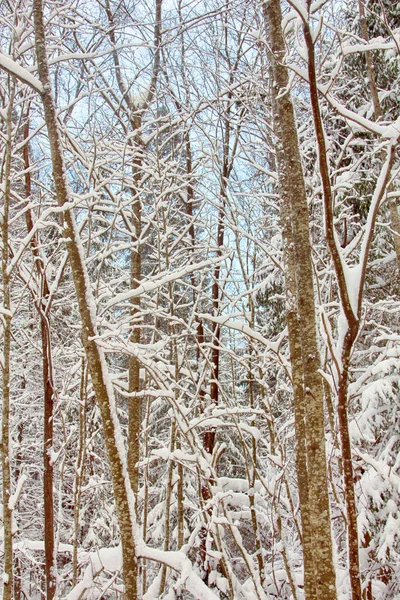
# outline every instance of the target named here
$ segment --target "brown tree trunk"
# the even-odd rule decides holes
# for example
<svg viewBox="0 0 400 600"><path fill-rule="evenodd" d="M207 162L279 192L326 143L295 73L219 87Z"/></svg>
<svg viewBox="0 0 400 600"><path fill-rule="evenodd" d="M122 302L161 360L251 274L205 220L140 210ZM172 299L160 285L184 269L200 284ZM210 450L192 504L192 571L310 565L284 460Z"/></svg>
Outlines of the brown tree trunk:
<svg viewBox="0 0 400 600"><path fill-rule="evenodd" d="M295 259L293 249L293 237L289 207L282 202L280 213L284 251L286 302L286 319L288 330L289 347L292 379L293 392L296 451L296 469L301 516L304 571L304 582L305 596L307 600L317 600L316 584L314 574L313 549L313 533L311 528L310 515L309 478L307 462L305 404L305 396L303 384L303 370L300 325L297 312L296 299L297 293L295 271Z"/></svg>
<svg viewBox="0 0 400 600"><path fill-rule="evenodd" d="M115 399L104 354L97 343L96 308L90 284L81 243L73 214L68 204L71 199L71 192L68 186L56 111L51 86L47 61L42 0L33 0L36 49L38 73L44 90L41 94L50 144L56 194L59 205L64 208L64 233L82 321L82 337L94 390L102 418L105 443L110 465L122 546L123 570L126 600L137 600L137 562L134 539L136 523L133 496L129 481L123 443L116 412Z"/></svg>
<svg viewBox="0 0 400 600"><path fill-rule="evenodd" d="M359 557L357 515L357 511L354 484L354 475L351 451L351 443L348 419L348 386L350 359L351 352L354 342L350 336L346 336L342 356L342 371L339 378L338 397L338 418L341 443L341 454L344 485L347 522L348 549L350 580L352 592L352 600L361 600L362 596Z"/></svg>
<svg viewBox="0 0 400 600"><path fill-rule="evenodd" d="M300 333L303 393L304 397L305 428L309 502L307 507L313 544L304 544L304 550L312 550L312 555L307 557L307 563L313 570L317 598L332 600L336 599L335 578L332 556L332 546L326 464L323 389L322 380L319 373L320 363L317 339L308 209L293 107L289 93L289 81L287 69L284 65L285 47L281 24L282 18L281 9L279 0L271 0L264 4L264 14L270 43L273 78L272 89L274 105L274 129L278 140L277 151L279 183L281 189L282 203L287 205L291 221L295 266L296 303L294 309L301 324ZM313 583L308 583L309 593L312 593ZM293 346L294 351L298 344L295 339ZM300 409L299 420L301 424L302 418Z"/></svg>
<svg viewBox="0 0 400 600"><path fill-rule="evenodd" d="M220 205L218 217L217 236L217 256L222 256L222 247L224 242L225 218L225 211L227 196L228 162L229 124L226 119L226 128L224 148L223 169L220 188ZM211 373L210 394L211 401L214 405L218 405L219 395L219 373L220 351L221 327L220 323L214 322L212 329ZM219 262L215 267L213 275L212 294L212 302L215 317L219 316L220 292L220 280L221 266ZM214 428L205 431L203 440L204 448L209 454L213 454L216 433Z"/></svg>
<svg viewBox="0 0 400 600"><path fill-rule="evenodd" d="M308 72L311 102L318 149L318 156L324 203L326 236L337 279L342 307L347 321L347 329L343 343L341 359L342 364L339 375L338 396L338 419L341 444L343 473L347 521L348 558L352 596L352 600L362 600L358 540L357 511L354 484L354 477L351 452L351 442L348 421L348 393L349 371L352 351L359 331L359 322L368 253L370 247L379 201L375 206L369 231L364 234L368 236L365 254L362 258L362 273L359 286L357 307L352 306L341 259L334 235L334 199L331 186L325 139L318 95L314 42L308 21L303 21L303 31L308 53ZM375 115L378 119L382 114L375 82L375 76L370 52L366 52L367 68ZM363 3L359 1L360 18L363 35L367 40L367 33ZM393 157L390 157L386 173L385 184L380 191L381 196L387 182ZM310 9L310 0L307 1Z"/></svg>
<svg viewBox="0 0 400 600"><path fill-rule="evenodd" d="M141 401L139 397L140 385L140 363L138 358L130 355L129 362L129 377L128 390L130 394L128 415L129 419L128 432L128 469L132 488L136 498L138 492L139 480L140 441L141 419ZM132 244L134 248L131 253L131 289L136 289L140 284L142 275L141 258L141 203L139 190L141 158L135 159L134 170L134 180L137 188L133 191L134 197L132 211L132 229L134 233ZM130 341L134 344L140 344L141 336L140 295L131 299L131 330Z"/></svg>
<svg viewBox="0 0 400 600"><path fill-rule="evenodd" d="M2 211L2 284L3 300L2 304L3 338L3 354L1 363L2 375L2 424L0 445L2 472L3 531L4 529L3 548L3 600L11 600L13 587L13 557L12 510L10 503L12 488L10 453L10 385L11 367L10 363L11 357L11 319L10 277L8 272L9 250L9 215L11 196L11 166L12 144L12 114L15 91L15 81L14 77L9 77L10 95L8 100L7 121L7 134L5 148L5 159L1 174L4 187L4 203Z"/></svg>
<svg viewBox="0 0 400 600"><path fill-rule="evenodd" d="M141 137L142 115L154 96L160 68L162 9L162 0L156 0L155 11L154 44L153 72L149 91L144 105L136 107L127 89L123 78L121 66L117 50L113 50L113 59L118 86L122 97L120 102L128 107L127 115L133 135L128 142L133 152L133 177L134 187L132 191L133 200L130 227L130 232L132 246L131 257L131 289L137 289L140 285L142 277L141 237L142 227L141 215L142 211L140 190L144 145ZM137 498L139 482L141 415L142 402L139 396L140 386L140 360L135 356L131 355L129 359L128 374L128 390L129 394L128 415L128 471L132 490ZM141 344L141 334L140 295L131 299L131 330L130 341L134 344ZM116 47L114 16L109 1L106 0L105 8L110 27L109 32L110 42Z"/></svg>
<svg viewBox="0 0 400 600"><path fill-rule="evenodd" d="M338 279L341 300L348 324L348 329L346 334L342 352L342 361L343 367L339 377L338 413L341 442L347 518L348 550L350 579L353 600L361 600L361 587L358 546L357 520L350 438L348 427L347 406L348 371L350 360L350 353L357 335L359 321L351 304L337 246L334 237L333 210L333 200L327 160L326 147L318 98L314 46L311 32L308 23L303 23L303 29L308 52L308 70L311 100L318 147L319 164L323 190L327 239Z"/></svg>
<svg viewBox="0 0 400 600"><path fill-rule="evenodd" d="M53 466L51 460L51 452L53 445L53 406L54 386L52 362L52 355L48 301L50 293L42 259L40 255L38 235L34 235L31 241L31 247L38 278L38 294L35 299L35 305L39 315L40 321L42 352L42 364L44 403L44 438L43 455L44 467L43 490L44 514L44 538L45 560L46 594L47 600L52 600L56 590L55 563L54 528ZM25 174L25 198L29 203L32 191L31 186L29 148L29 119L24 126L24 137L25 143L23 151ZM26 209L25 216L28 232L33 230L33 221L31 211Z"/></svg>
<svg viewBox="0 0 400 600"><path fill-rule="evenodd" d="M72 561L73 586L77 586L78 570L78 551L80 535L80 508L83 482L85 477L86 443L87 445L87 370L84 358L82 356L81 379L80 383L79 426L79 438L77 455L75 473L74 488L73 492L74 496L74 531Z"/></svg>
<svg viewBox="0 0 400 600"><path fill-rule="evenodd" d="M51 343L49 325L46 315L41 312L40 317L42 348L43 386L44 384L44 446L43 450L44 466L44 536L45 558L46 592L46 600L52 600L55 594L56 589L55 568L54 525L53 479L53 469L51 453L53 446L53 402L54 388L51 363L52 359L51 354Z"/></svg>

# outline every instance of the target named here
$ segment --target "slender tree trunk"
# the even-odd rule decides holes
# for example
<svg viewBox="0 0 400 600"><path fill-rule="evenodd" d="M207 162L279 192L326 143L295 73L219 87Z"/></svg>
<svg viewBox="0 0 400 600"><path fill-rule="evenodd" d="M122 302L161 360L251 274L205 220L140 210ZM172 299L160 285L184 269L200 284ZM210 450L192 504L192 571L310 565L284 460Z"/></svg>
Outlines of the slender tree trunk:
<svg viewBox="0 0 400 600"><path fill-rule="evenodd" d="M290 98L288 72L284 65L285 47L281 24L282 18L281 9L279 0L271 0L264 3L264 14L270 43L273 78L272 90L274 106L274 129L278 140L277 151L279 182L281 190L282 203L289 207L294 247L296 298L295 310L301 325L300 331L302 375L304 389L305 427L308 480L309 512L310 527L312 538L312 558L308 564L313 567L317 599L332 600L336 599L335 574L333 565L325 445L324 411L322 378L319 373L320 363L317 339L308 209L293 106ZM301 423L302 417L301 413L298 419Z"/></svg>
<svg viewBox="0 0 400 600"><path fill-rule="evenodd" d="M140 438L141 422L141 400L139 396L140 386L140 363L138 357L133 356L129 357L129 382L128 389L130 394L128 415L129 419L128 434L128 468L133 492L137 497L139 482ZM131 289L136 289L140 284L142 275L141 260L141 203L139 189L141 174L140 170L142 157L134 158L134 180L136 185L132 210L132 229L134 233L132 241L133 249L131 253ZM131 299L131 330L130 341L134 344L140 344L141 334L140 295Z"/></svg>
<svg viewBox="0 0 400 600"><path fill-rule="evenodd" d="M2 210L2 269L3 297L2 308L3 334L3 354L1 363L2 375L2 420L0 445L2 472L3 529L4 533L3 550L3 600L11 600L13 587L13 558L12 509L10 502L12 490L11 467L10 460L11 456L10 421L10 385L11 367L10 363L11 355L11 319L10 277L8 272L9 250L9 215L11 195L11 168L12 146L12 114L15 91L15 81L14 77L9 77L10 93L7 114L7 135L5 149L5 159L2 171L2 179L4 187L4 204Z"/></svg>
<svg viewBox="0 0 400 600"><path fill-rule="evenodd" d="M310 519L309 479L307 463L305 395L303 381L303 370L301 336L297 305L297 290L294 245L290 205L286 202L282 202L280 208L280 222L282 234L286 301L286 321L288 329L288 334L291 370L293 393L293 399L296 451L296 470L301 518L301 534L300 539L303 550L304 587L307 600L317 600L316 584L314 575L313 536ZM273 118L278 119L278 114L275 98L272 97ZM274 128L279 129L279 121Z"/></svg>
<svg viewBox="0 0 400 600"><path fill-rule="evenodd" d="M164 551L168 551L170 548L170 515L172 491L172 481L174 468L174 464L173 460L169 460L168 471L166 490L165 505L164 534L164 542L163 547ZM176 424L174 420L171 425L170 444L170 453L172 454L175 448L176 434ZM165 563L162 567L159 594L162 595L165 589L167 570Z"/></svg>
<svg viewBox="0 0 400 600"><path fill-rule="evenodd" d="M325 218L325 226L328 245L332 258L338 283L342 306L347 322L347 330L344 338L342 350L338 389L338 417L341 446L347 522L348 557L351 588L353 600L358 600L362 599L356 500L354 486L354 476L351 452L351 443L348 420L348 389L351 355L359 329L361 305L365 275L366 263L376 217L376 213L372 215L372 223L370 231L364 234L369 237L367 241L367 250L363 259L362 270L362 275L358 292L358 305L356 310L351 304L342 262L334 235L334 199L331 186L325 139L318 95L314 42L308 21L304 21L303 26L304 35L308 53L308 71L311 101L318 151L318 155L324 202ZM381 117L382 113L375 81L375 75L371 55L367 51L366 58L369 83L376 119ZM364 38L368 39L363 2L359 0L359 7L361 26ZM310 0L307 5L310 9Z"/></svg>
<svg viewBox="0 0 400 600"><path fill-rule="evenodd" d="M231 121L231 108L232 92L228 92L226 114L224 120L224 132L222 166L220 181L218 222L217 227L217 256L221 257L224 242L225 226L225 214L228 197L228 182L233 166L233 160L237 146L237 138L235 142L234 151L230 149L231 130L232 126ZM211 402L217 406L219 397L219 374L220 356L221 326L218 322L214 322L212 330L211 375L210 394ZM214 316L218 317L220 309L221 283L220 285L221 268L221 264L218 262L214 269L212 289L212 300ZM212 454L215 444L216 433L214 428L205 432L203 441L205 450L210 454ZM233 82L233 78L231 73L231 82Z"/></svg>
<svg viewBox="0 0 400 600"><path fill-rule="evenodd" d="M53 469L51 452L53 448L53 402L54 388L51 361L52 363L50 332L48 320L42 309L40 315L42 350L43 383L44 387L44 445L43 449L44 469L44 529L46 590L46 600L52 600L55 594L56 589L55 568L54 525L53 477Z"/></svg>
<svg viewBox="0 0 400 600"><path fill-rule="evenodd" d="M87 437L87 419L86 415L87 407L87 371L84 358L82 360L79 405L79 435L78 450L76 464L74 486L74 528L73 551L72 561L73 575L73 586L77 585L78 571L78 551L80 532L80 507L83 481L85 476L86 443Z"/></svg>
<svg viewBox="0 0 400 600"><path fill-rule="evenodd" d="M132 247L131 256L131 289L135 289L140 285L142 276L141 243L141 234L142 230L140 186L142 177L142 166L144 146L141 136L142 115L152 100L157 83L160 67L162 8L162 0L156 0L155 11L153 71L148 94L144 106L136 106L129 93L125 84L117 51L113 50L113 58L118 86L122 96L121 104L128 107L127 115L133 134L130 139L129 144L133 151L133 179L134 183L132 209L131 229L130 231ZM139 485L140 437L141 429L141 411L142 403L139 396L140 386L140 360L135 356L130 356L128 370L128 390L130 394L128 408L128 469L131 486L136 499ZM131 330L130 341L134 344L140 344L141 338L141 326L140 295L131 299ZM111 43L116 47L116 40L114 28L114 16L108 0L106 0L105 8L110 27L109 34Z"/></svg>
<svg viewBox="0 0 400 600"><path fill-rule="evenodd" d="M83 250L73 214L69 206L71 195L67 180L60 135L57 123L57 115L53 98L47 62L42 0L33 0L37 63L39 76L44 90L41 94L50 144L53 168L53 175L58 203L64 210L64 233L82 321L82 337L94 390L102 418L105 443L110 465L122 546L124 583L125 583L125 600L137 600L137 563L134 539L136 532L136 524L133 494L129 482L127 467L122 438L116 412L115 398L104 354L97 343L96 308L85 263Z"/></svg>
<svg viewBox="0 0 400 600"><path fill-rule="evenodd" d="M39 250L39 244L38 235L34 235L30 243L38 278L38 294L35 299L35 305L39 315L41 335L43 387L44 399L44 434L43 457L44 467L43 490L44 514L44 538L45 558L46 600L52 600L56 590L54 528L54 506L53 483L54 479L53 466L51 460L51 452L53 445L53 425L54 383L52 363L52 352L50 326L48 312L50 308L47 303L50 293L42 259ZM29 150L29 117L24 126L24 137L25 143L23 151L25 172L25 198L28 203L31 198L31 184ZM31 210L26 210L25 216L28 232L32 231L33 225Z"/></svg>
<svg viewBox="0 0 400 600"><path fill-rule="evenodd" d="M177 485L177 549L180 550L184 543L184 472L183 465L179 461L177 469L178 478ZM178 430L177 434L176 447L179 451L181 449L181 445Z"/></svg>
<svg viewBox="0 0 400 600"><path fill-rule="evenodd" d="M143 497L142 537L145 543L147 543L147 527L148 519L149 497L149 464L146 462L143 475L144 499ZM144 456L148 457L149 437L149 429L151 410L150 400L148 397L146 407L146 413L144 429ZM147 559L143 558L141 562L141 572L142 596L146 593L147 585Z"/></svg>
<svg viewBox="0 0 400 600"><path fill-rule="evenodd" d="M249 489L253 489L253 493L249 495L249 501L251 518L257 556L257 559L259 574L262 587L265 581L265 567L260 533L257 515L255 496L255 489L257 477L257 441L253 436L251 442L252 446L251 450L252 458L252 467L248 474L249 480ZM248 376L249 388L249 400L251 409L255 409L254 378L252 361L250 358L249 365ZM251 305L251 320L250 324L253 329L255 325L254 320L254 304L250 299ZM249 353L251 356L252 350L250 346Z"/></svg>
<svg viewBox="0 0 400 600"><path fill-rule="evenodd" d="M217 255L222 257L222 248L224 240L225 220L225 210L227 197L228 157L226 156L229 146L229 125L226 120L226 138L224 146L224 160L220 191L220 207L218 216L217 237ZM217 322L213 325L212 332L211 371L210 398L213 404L217 405L219 398L219 371L220 353L221 325ZM221 266L219 262L215 267L213 275L212 294L212 302L215 317L219 316L220 292L220 280ZM215 445L215 439L216 433L214 428L205 431L203 441L205 450L211 455Z"/></svg>
<svg viewBox="0 0 400 600"><path fill-rule="evenodd" d="M354 475L351 451L351 443L348 420L348 382L349 376L350 356L354 342L350 336L346 336L342 356L342 371L339 378L338 395L338 418L342 452L341 453L343 473L347 522L348 549L350 578L353 600L361 600L362 596L359 557L357 515L357 511L354 484Z"/></svg>
<svg viewBox="0 0 400 600"><path fill-rule="evenodd" d="M15 457L15 478L18 482L22 474L23 461L22 452L23 433L24 429L24 423L20 422L18 425L17 446L17 451ZM14 600L21 600L22 594L22 579L21 558L17 555L14 560L14 571L13 575L14 585ZM26 386L26 381L23 376L20 390L25 390Z"/></svg>

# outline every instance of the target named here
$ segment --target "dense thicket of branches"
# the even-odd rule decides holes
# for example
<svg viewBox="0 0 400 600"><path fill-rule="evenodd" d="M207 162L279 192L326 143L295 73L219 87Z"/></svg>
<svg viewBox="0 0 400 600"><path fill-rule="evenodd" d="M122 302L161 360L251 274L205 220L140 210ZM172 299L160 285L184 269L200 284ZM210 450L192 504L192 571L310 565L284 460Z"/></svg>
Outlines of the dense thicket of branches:
<svg viewBox="0 0 400 600"><path fill-rule="evenodd" d="M400 33L397 3L371 0L333 1L225 0L142 2L107 0L17 0L0 4L0 85L1 349L2 388L0 561L3 599L77 598L328 599L373 600L399 597L400 555L399 523L400 233L398 176Z"/></svg>

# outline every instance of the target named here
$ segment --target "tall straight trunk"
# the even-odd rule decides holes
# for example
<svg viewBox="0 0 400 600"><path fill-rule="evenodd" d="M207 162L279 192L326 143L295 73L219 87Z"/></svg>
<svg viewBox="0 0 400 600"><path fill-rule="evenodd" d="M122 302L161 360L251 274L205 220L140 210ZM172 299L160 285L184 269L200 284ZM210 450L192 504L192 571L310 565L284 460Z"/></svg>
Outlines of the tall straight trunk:
<svg viewBox="0 0 400 600"><path fill-rule="evenodd" d="M46 600L52 600L56 590L54 533L54 506L53 483L54 479L53 466L51 460L51 452L53 445L53 425L54 383L52 363L52 353L48 301L50 293L42 259L39 250L39 242L38 235L33 235L31 242L31 247L38 278L38 292L35 300L35 304L40 320L42 355L43 390L44 400L44 429L43 434L44 438L43 453L44 470L43 483L44 522L45 571L46 585ZM25 200L30 203L32 189L30 171L29 146L29 119L24 126L24 137L25 143L23 151L25 174ZM28 232L32 231L33 225L31 210L27 209L25 215Z"/></svg>
<svg viewBox="0 0 400 600"><path fill-rule="evenodd" d="M290 96L288 72L283 63L286 51L282 28L282 14L279 0L271 0L263 4L266 24L270 43L273 79L272 91L274 108L274 126L277 139L277 151L278 171L282 202L287 206L290 213L295 264L296 308L297 316L301 324L300 333L302 373L304 400L305 428L309 502L308 511L312 543L311 547L312 553L308 565L312 566L317 598L332 600L336 599L335 578L332 556L332 546L325 448L324 401L322 378L319 373L320 363L317 339L308 209L294 111Z"/></svg>
<svg viewBox="0 0 400 600"><path fill-rule="evenodd" d="M129 144L133 151L133 177L134 187L132 191L133 196L130 229L132 248L130 260L131 274L130 289L135 289L140 285L142 276L141 241L141 233L142 229L140 187L142 176L142 166L144 146L141 136L142 116L153 98L157 83L160 67L162 8L162 0L156 0L155 9L154 45L153 71L149 89L146 100L142 106L136 106L127 89L124 81L118 53L115 49L112 54L117 82L121 95L121 106L128 106L126 112L133 135L129 138ZM140 440L141 426L141 410L142 404L138 394L140 390L140 360L135 356L130 356L128 370L128 390L130 394L128 408L128 469L132 490L137 498L139 479ZM140 344L141 338L140 307L141 303L140 296L131 299L131 330L130 341L134 344ZM115 33L114 15L109 0L105 1L105 9L110 27L108 34L114 49L117 44Z"/></svg>
<svg viewBox="0 0 400 600"><path fill-rule="evenodd" d="M307 462L306 433L305 406L305 397L303 381L303 368L300 326L297 307L297 293L295 259L291 212L289 204L282 202L280 206L280 221L283 243L283 253L286 305L286 311L285 315L288 333L290 359L292 383L295 433L295 451L296 471L301 517L301 529L299 535L303 550L304 586L306 599L317 600L314 575L313 556L313 538L310 521L309 480ZM277 106L273 96L271 100L274 118L278 120ZM278 129L279 121L273 128ZM273 436L273 430L269 433ZM273 454L276 450L271 450Z"/></svg>
<svg viewBox="0 0 400 600"><path fill-rule="evenodd" d="M224 146L223 168L221 177L220 192L220 206L218 215L217 236L217 256L222 256L222 249L224 241L225 219L225 212L227 197L228 164L229 140L229 122L227 118L225 125L226 129L225 135ZM210 394L211 402L216 405L218 404L219 394L219 373L220 351L221 325L217 322L213 325L212 332L211 373ZM212 294L212 300L214 316L219 317L220 293L220 282L221 266L219 262L215 267L213 275ZM211 455L215 445L215 438L216 434L215 429L210 429L205 432L203 441L205 450Z"/></svg>
<svg viewBox="0 0 400 600"><path fill-rule="evenodd" d="M359 326L359 320L352 308L341 264L339 253L334 236L333 213L333 197L330 182L327 152L318 98L314 45L308 22L303 24L304 35L308 51L308 70L311 100L318 150L319 165L323 191L327 240L338 278L341 302L348 322L348 326L343 345L341 360L342 360L342 368L339 375L338 396L338 417L341 445L347 519L347 530L349 567L352 595L352 600L361 600L361 585L359 561L357 521L357 515L350 438L348 423L348 414L347 397L350 356L357 334Z"/></svg>
<svg viewBox="0 0 400 600"><path fill-rule="evenodd" d="M71 199L71 193L67 180L60 135L57 123L57 115L52 92L47 61L42 0L33 0L34 11L35 41L39 77L43 87L41 95L50 144L54 179L57 200L60 206L64 208L64 233L82 321L82 337L94 390L101 413L104 433L105 444L109 460L121 540L123 561L123 574L125 586L125 600L137 600L137 562L135 546L136 523L133 496L128 477L126 460L121 433L116 412L115 399L104 354L97 342L96 307L91 289L82 246L72 211L69 206Z"/></svg>
<svg viewBox="0 0 400 600"><path fill-rule="evenodd" d="M334 198L331 185L325 138L319 102L313 37L308 21L303 21L303 29L308 55L308 72L312 110L318 150L318 156L324 203L326 236L336 275L342 308L347 321L347 330L345 334L342 348L338 387L338 419L341 444L346 513L349 570L352 596L352 600L362 599L356 500L354 486L354 476L351 452L351 443L348 420L348 390L351 355L359 330L363 291L368 254L376 221L377 209L380 203L376 201L369 230L365 234L367 238L366 248L361 260L362 275L359 286L357 308L352 306L343 267L342 259L334 235ZM375 118L379 119L382 115L371 54L366 52L367 71ZM385 179L377 197L381 199L388 183L393 157L393 149L388 159ZM368 40L363 1L359 0L359 8L360 20L363 37ZM396 226L397 207L395 215L391 204L390 210ZM398 240L395 232L395 247ZM308 8L310 9L310 0L308 0Z"/></svg>
<svg viewBox="0 0 400 600"><path fill-rule="evenodd" d="M166 488L165 502L164 535L164 540L163 549L166 553L170 548L170 543L171 529L170 524L171 509L172 487L174 468L174 460L169 460ZM174 419L171 424L170 443L170 454L172 455L175 449L176 437L176 423ZM161 596L164 592L166 583L167 571L167 566L164 564L161 569L161 574L159 592Z"/></svg>
<svg viewBox="0 0 400 600"><path fill-rule="evenodd" d="M286 303L286 318L288 333L294 404L294 413L296 452L296 469L301 516L304 571L304 582L305 596L307 600L318 600L314 574L313 535L310 518L309 476L307 462L306 432L307 424L305 418L305 396L303 382L303 369L301 339L300 327L296 301L297 290L296 281L294 247L290 208L286 203L281 203L280 214L284 252Z"/></svg>
<svg viewBox="0 0 400 600"><path fill-rule="evenodd" d="M44 472L43 490L44 506L44 530L45 560L46 590L46 600L52 600L55 594L56 589L55 568L54 525L53 477L53 469L51 453L53 445L53 404L54 388L52 368L51 343L49 323L47 317L42 310L40 314L41 337L42 347L42 361L44 396L44 443L43 450Z"/></svg>
<svg viewBox="0 0 400 600"><path fill-rule="evenodd" d="M356 500L354 485L354 476L351 451L351 443L348 419L348 390L351 355L359 330L362 298L367 260L376 218L377 208L373 208L370 230L365 233L367 237L366 250L361 260L362 275L358 291L358 304L356 309L352 306L340 254L334 235L334 197L331 185L325 138L318 94L314 43L309 21L303 21L303 29L308 55L308 74L313 117L318 150L318 156L324 203L326 238L337 278L342 308L347 321L347 329L343 342L338 387L338 419L341 444L344 486L345 494L348 555L352 600L362 599ZM371 55L367 51L366 60L369 83L376 120L382 116ZM360 22L364 38L368 40L363 3L359 1ZM381 196L386 188L390 172L392 157L389 161L384 184L380 191ZM308 10L312 2L308 0ZM379 208L379 201L374 205Z"/></svg>
<svg viewBox="0 0 400 600"><path fill-rule="evenodd" d="M141 118L141 111L137 111L126 88L123 78L118 52L114 50L112 54L117 82L121 95L121 106L127 104L129 114L128 119L133 135L129 140L129 145L133 152L132 171L134 186L132 193L133 198L131 210L131 218L129 224L129 232L132 248L130 258L130 283L131 289L135 289L140 285L142 268L141 263L141 210L140 187L142 159L142 144L140 132L142 123ZM130 356L128 366L128 391L130 395L128 401L128 451L127 458L130 483L136 499L139 485L140 432L141 418L141 401L138 394L140 390L140 360L135 356ZM131 326L130 341L134 344L139 344L141 340L140 309L141 302L140 295L131 299ZM108 0L106 0L105 8L110 28L108 34L114 49L117 44L115 33L114 15Z"/></svg>
<svg viewBox="0 0 400 600"><path fill-rule="evenodd" d="M2 418L0 448L1 452L2 478L3 524L4 537L3 542L3 600L11 600L13 587L13 561L12 510L10 504L12 481L11 477L10 418L11 334L11 319L10 276L8 272L9 250L9 215L11 195L11 165L12 143L12 114L15 91L15 78L9 76L10 94L7 115L7 135L5 149L5 158L3 168L2 177L4 188L4 203L2 211L2 269L3 297L2 310L3 332L2 383Z"/></svg>
<svg viewBox="0 0 400 600"><path fill-rule="evenodd" d="M24 427L24 423L20 422L18 425L17 446L17 450L15 456L15 479L17 482L22 474L23 458L22 447ZM21 600L22 596L22 578L21 580L22 572L21 563L22 563L21 559L18 555L15 557L14 564L13 578L14 584L14 600ZM23 376L20 390L25 390L26 386L26 381Z"/></svg>
<svg viewBox="0 0 400 600"><path fill-rule="evenodd" d="M78 570L78 552L80 532L80 508L83 482L85 477L86 446L87 442L87 370L84 358L82 358L79 404L79 437L75 473L73 493L74 503L74 515L73 519L74 523L73 551L72 556L73 587L77 586Z"/></svg>
<svg viewBox="0 0 400 600"><path fill-rule="evenodd" d="M231 128L232 128L231 119L231 108L232 92L228 92L226 114L224 120L224 131L222 165L222 170L220 179L219 204L217 231L217 256L221 257L224 242L225 226L225 214L228 197L228 180L232 170L233 164L233 160L237 145L237 139L233 151L230 150ZM216 405L218 404L219 394L219 377L220 355L221 326L218 322L214 322L212 330L211 375L210 394L211 402ZM219 261L214 268L212 289L211 292L214 316L218 318L220 309L221 291L220 279L221 273L221 265ZM216 434L215 429L211 429L205 432L203 441L205 450L211 455L215 445L215 438ZM233 82L233 78L231 74L231 82Z"/></svg>
<svg viewBox="0 0 400 600"><path fill-rule="evenodd" d="M143 142L141 133L142 123L142 116L153 98L158 78L160 67L162 4L162 0L156 0L155 11L154 44L153 72L149 90L144 106L136 106L126 88L117 51L112 52L118 86L123 100L129 108L127 113L132 134L129 140L129 145L133 152L132 167L132 173L133 181L130 232L132 248L130 258L130 286L132 290L136 289L140 286L142 278L142 211L141 194L142 168L145 146ZM137 498L140 472L139 468L142 403L139 393L141 388L140 375L140 359L132 354L129 358L128 371L128 391L130 395L128 401L128 449L127 460L129 479L135 498L135 506L137 511ZM130 341L136 345L141 344L141 299L139 295L131 299L131 326ZM116 42L114 27L114 18L110 7L109 0L105 3L107 15L110 25L109 37L115 48ZM134 576L138 579L138 570Z"/></svg>
<svg viewBox="0 0 400 600"><path fill-rule="evenodd" d="M256 507L255 494L249 494L249 500L251 519L255 543L258 567L261 585L265 584L265 568L262 545ZM248 477L249 489L256 489L257 469L258 458L257 453L257 440L252 436L251 443L251 452L252 464L248 472ZM254 373L254 368L252 359L250 358L247 377L249 388L249 399L250 409L254 410L255 406ZM250 298L251 319L250 326L255 330L255 314L253 301ZM249 348L249 355L251 356L253 352L251 345Z"/></svg>
<svg viewBox="0 0 400 600"><path fill-rule="evenodd" d="M143 480L144 495L143 498L142 523L142 537L145 543L147 543L147 534L149 506L149 465L147 461L144 467ZM148 457L149 439L149 427L151 411L150 399L148 397L146 405L144 428L144 456ZM142 597L146 593L147 585L147 559L143 558L141 562L141 587Z"/></svg>
<svg viewBox="0 0 400 600"><path fill-rule="evenodd" d="M129 375L128 390L130 394L128 416L129 420L128 431L128 469L133 492L137 497L139 482L140 437L141 423L141 401L139 397L140 385L140 362L136 356L129 356ZM142 157L140 155L134 158L133 174L135 185L132 212L132 231L133 237L132 241L133 249L131 253L131 289L135 289L140 285L142 276L141 243L141 202L139 190L141 175L141 167ZM131 330L130 341L134 344L140 344L141 339L140 308L141 303L140 296L131 299ZM140 118L135 124L136 129L140 128ZM141 147L139 138L136 150Z"/></svg>

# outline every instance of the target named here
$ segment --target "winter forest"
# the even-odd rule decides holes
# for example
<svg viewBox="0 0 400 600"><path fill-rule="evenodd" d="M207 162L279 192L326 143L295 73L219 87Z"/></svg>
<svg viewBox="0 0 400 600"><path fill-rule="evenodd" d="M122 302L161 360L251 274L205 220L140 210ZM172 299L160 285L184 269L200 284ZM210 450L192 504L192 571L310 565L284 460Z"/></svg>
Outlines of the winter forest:
<svg viewBox="0 0 400 600"><path fill-rule="evenodd" d="M387 0L4 0L0 4L0 197L1 253L0 297L1 431L0 593L3 600L157 600L394 600L400 598L400 157L400 3Z"/></svg>

